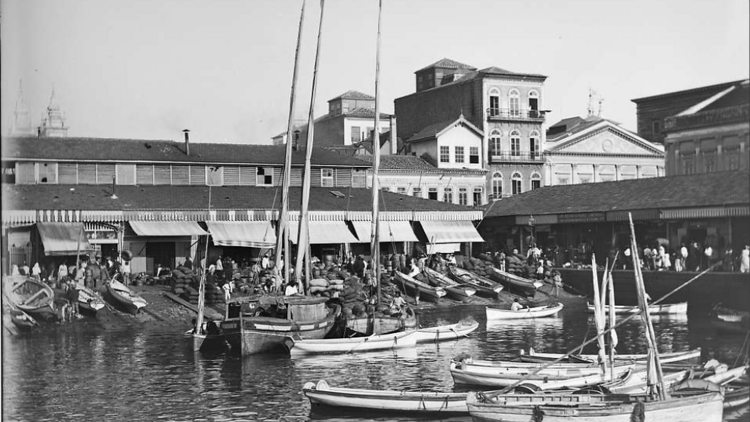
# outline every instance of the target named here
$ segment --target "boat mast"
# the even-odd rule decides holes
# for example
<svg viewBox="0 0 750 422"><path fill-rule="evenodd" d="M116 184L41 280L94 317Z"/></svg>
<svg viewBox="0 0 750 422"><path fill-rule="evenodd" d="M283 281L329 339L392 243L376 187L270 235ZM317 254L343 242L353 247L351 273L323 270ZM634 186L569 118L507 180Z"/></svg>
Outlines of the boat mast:
<svg viewBox="0 0 750 422"><path fill-rule="evenodd" d="M294 114L296 98L296 86L298 77L299 57L304 18L305 6L305 0L303 0L301 11L293 71L293 77L291 89L285 155L282 186L282 206L277 228L277 237L275 267L279 268L281 264L282 254L288 247L289 243L288 216L289 201L288 194L290 186L291 174L292 148L294 125ZM284 253L284 272L289 272L290 263L289 253ZM282 283L287 278L282 271Z"/></svg>
<svg viewBox="0 0 750 422"><path fill-rule="evenodd" d="M610 340L609 357L610 372L613 380L614 378L614 357L615 349L618 343L618 339L614 326L615 328L616 323L614 287L613 284L612 272L611 268L609 274L607 275L608 279L609 313Z"/></svg>
<svg viewBox="0 0 750 422"><path fill-rule="evenodd" d="M594 252L592 254L592 267L593 289L593 295L595 323L599 348L598 354L599 360L599 364L601 367L603 372L605 372L606 356L605 352L604 327L605 320L603 315L602 302L598 281L598 277L596 260ZM606 277L606 268L605 270L604 277Z"/></svg>
<svg viewBox="0 0 750 422"><path fill-rule="evenodd" d="M205 240L206 242L204 255L206 264L203 267L199 285L198 308L198 312L194 331L193 338L199 337L201 333L201 329L203 325L205 300L205 283L208 263L207 256L209 239L209 235L207 232ZM209 184L208 201L208 214L210 217L211 192L212 190ZM198 350L201 345L194 340L193 347L194 345L194 350ZM229 305L227 302L226 307L228 312ZM241 313L239 318L242 318Z"/></svg>
<svg viewBox="0 0 750 422"><path fill-rule="evenodd" d="M379 186L378 175L380 155L379 116L379 85L381 30L382 0L379 1L376 57L375 80L375 91L374 130L372 134L373 165L372 188L372 202L373 206L372 217L371 242L371 249L373 272L377 288L377 301L376 306L380 304L381 291L379 247ZM395 142L395 137L392 136L392 142Z"/></svg>
<svg viewBox="0 0 750 422"><path fill-rule="evenodd" d="M320 17L312 86L311 98L309 108L305 162L304 166L302 196L301 210L298 234L297 250L297 254L294 277L297 285L301 288L301 276L304 262L309 260L309 226L308 222L311 170L311 158L314 140L314 106L316 95L317 81L317 77L321 47L322 30L325 0L320 0ZM310 274L306 274L309 281Z"/></svg>

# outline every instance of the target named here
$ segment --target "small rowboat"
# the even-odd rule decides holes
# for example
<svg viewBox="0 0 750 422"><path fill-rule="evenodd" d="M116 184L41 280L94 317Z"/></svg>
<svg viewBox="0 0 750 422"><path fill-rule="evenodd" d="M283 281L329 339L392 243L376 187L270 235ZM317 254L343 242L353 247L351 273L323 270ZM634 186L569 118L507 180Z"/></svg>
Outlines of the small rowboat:
<svg viewBox="0 0 750 422"><path fill-rule="evenodd" d="M429 301L436 302L447 294L445 290L441 287L434 287L417 280L416 279L398 271L394 271L395 275L412 294Z"/></svg>
<svg viewBox="0 0 750 422"><path fill-rule="evenodd" d="M377 411L397 411L401 413L448 413L456 415L468 415L466 400L467 393L418 392L414 391L376 390L331 387L325 380L321 380L317 384L309 382L304 385L303 392L310 400L313 410L318 406L324 405L339 408L366 409Z"/></svg>
<svg viewBox="0 0 750 422"><path fill-rule="evenodd" d="M54 302L55 295L53 289L49 286L33 278L26 278L16 282L11 288L8 298L11 303L18 309L28 314L33 317L47 319L53 319L57 318Z"/></svg>
<svg viewBox="0 0 750 422"><path fill-rule="evenodd" d="M34 327L39 325L34 318L22 311L17 309L10 309L10 314L11 320L15 326L22 330L29 330Z"/></svg>
<svg viewBox="0 0 750 422"><path fill-rule="evenodd" d="M687 302L681 302L679 303L665 304L649 305L649 313L652 315L679 314L687 314ZM636 314L641 312L638 306L619 306L615 306L615 314ZM591 303L587 303L589 313L594 313L594 307ZM609 313L609 306L605 306L605 313Z"/></svg>
<svg viewBox="0 0 750 422"><path fill-rule="evenodd" d="M724 410L733 409L747 404L750 400L750 386L746 376L744 379L738 380L725 385L724 406Z"/></svg>
<svg viewBox="0 0 750 422"><path fill-rule="evenodd" d="M464 284L460 284L449 277L435 270L425 267L423 271L432 286L439 286L446 290L448 297L455 300L466 301L472 296L477 293L477 289L469 285Z"/></svg>
<svg viewBox="0 0 750 422"><path fill-rule="evenodd" d="M423 343L436 342L460 339L466 337L478 328L479 323L475 321L464 323L460 322L455 324L419 329L418 332L417 343Z"/></svg>
<svg viewBox="0 0 750 422"><path fill-rule="evenodd" d="M284 338L283 343L286 348L292 356L311 354L340 354L375 351L389 350L402 348L415 347L418 336L417 331L407 331L389 334L373 335L366 337L319 339L308 339L304 340L296 339L288 336Z"/></svg>
<svg viewBox="0 0 750 422"><path fill-rule="evenodd" d="M147 302L119 281L113 279L106 284L109 295L116 303L115 304L125 308L130 313L134 315L138 314L141 308L146 306Z"/></svg>
<svg viewBox="0 0 750 422"><path fill-rule="evenodd" d="M670 363L684 361L696 358L700 358L701 354L701 348L681 352L659 353L659 359L661 363ZM538 362L542 361L556 360L563 357L563 354L555 353L551 353L535 352L532 347L527 354L522 351L519 358L524 361L529 361ZM647 354L615 354L615 361L630 361L645 362L648 358ZM583 355L571 355L568 357L573 357L575 362L587 362L592 363L598 361L598 356L593 354L587 354Z"/></svg>
<svg viewBox="0 0 750 422"><path fill-rule="evenodd" d="M554 303L552 304L536 307L524 308L516 311L487 306L486 309L487 320L514 319L527 319L551 316L557 314L565 306L561 303Z"/></svg>
<svg viewBox="0 0 750 422"><path fill-rule="evenodd" d="M79 306L82 310L86 310L95 313L99 310L105 307L105 303L103 299L90 288L77 285L76 288L79 292L78 293L78 298Z"/></svg>
<svg viewBox="0 0 750 422"><path fill-rule="evenodd" d="M498 294L505 288L502 285L491 280L461 268L451 265L448 268L449 274L453 279L459 283L469 285L473 287L477 290L477 294L486 297L494 299L498 298Z"/></svg>
<svg viewBox="0 0 750 422"><path fill-rule="evenodd" d="M536 280L532 280L521 277L511 273L506 272L494 267L489 267L489 278L506 286L510 289L516 290L521 292L527 296L534 296L537 289L543 285L543 282Z"/></svg>

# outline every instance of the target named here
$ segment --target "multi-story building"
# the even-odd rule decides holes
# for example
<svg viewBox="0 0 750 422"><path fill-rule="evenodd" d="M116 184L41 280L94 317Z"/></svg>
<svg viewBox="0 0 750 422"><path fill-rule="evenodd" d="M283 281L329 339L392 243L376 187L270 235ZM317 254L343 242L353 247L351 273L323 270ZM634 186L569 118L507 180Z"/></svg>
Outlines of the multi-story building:
<svg viewBox="0 0 750 422"><path fill-rule="evenodd" d="M528 73L518 73L495 67L478 70L474 67L448 59L443 59L416 72L416 93L395 99L395 113L399 118L398 135L408 145L416 145L414 137L427 127L443 122L456 121L460 116L479 130L482 137L478 164L487 171L485 185L485 196L496 199L530 190L541 185L544 162L543 152L545 111L543 107L543 87L546 76ZM455 157L459 145L449 145L449 155ZM465 166L471 166L471 153L464 153Z"/></svg>

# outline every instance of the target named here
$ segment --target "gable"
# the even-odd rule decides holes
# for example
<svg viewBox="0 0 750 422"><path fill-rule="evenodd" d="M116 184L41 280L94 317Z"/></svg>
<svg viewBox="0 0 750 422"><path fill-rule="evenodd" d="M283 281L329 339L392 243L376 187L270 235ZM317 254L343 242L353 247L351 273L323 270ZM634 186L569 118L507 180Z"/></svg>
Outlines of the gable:
<svg viewBox="0 0 750 422"><path fill-rule="evenodd" d="M437 134L438 143L441 145L449 144L450 145L467 145L476 146L481 145L482 138L481 135L477 134L475 130L460 122L456 122L456 123Z"/></svg>
<svg viewBox="0 0 750 422"><path fill-rule="evenodd" d="M602 129L595 131L590 134L566 141L550 149L549 153L574 154L581 154L586 155L593 154L616 155L636 155L641 156L648 155L656 157L663 157L664 153L646 141L642 141L622 131L610 126L607 126Z"/></svg>

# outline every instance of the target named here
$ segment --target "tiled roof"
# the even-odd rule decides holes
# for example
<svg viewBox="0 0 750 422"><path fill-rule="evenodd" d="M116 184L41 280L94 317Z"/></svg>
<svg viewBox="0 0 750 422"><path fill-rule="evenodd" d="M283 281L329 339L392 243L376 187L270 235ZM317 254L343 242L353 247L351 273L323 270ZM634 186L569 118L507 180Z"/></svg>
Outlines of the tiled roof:
<svg viewBox="0 0 750 422"><path fill-rule="evenodd" d="M461 63L447 58L444 58L432 64L422 68L414 73L420 72L424 70L437 67L444 68L465 69L476 70L476 68L472 66Z"/></svg>
<svg viewBox="0 0 750 422"><path fill-rule="evenodd" d="M113 162L135 161L140 162L218 163L258 165L283 165L286 145L257 145L206 143L190 142L190 155L185 155L185 143L162 140L115 139L97 138L48 138L26 137L3 139L2 146L3 160L24 159ZM313 148L312 165L341 166L361 166L361 162L346 157L323 148ZM292 153L293 164L304 164L305 152L302 148Z"/></svg>
<svg viewBox="0 0 750 422"><path fill-rule="evenodd" d="M390 155L380 155L380 169L385 170L411 170L415 171L428 170L437 170L437 168L420 157L412 156ZM373 161L373 156L362 156L360 159L371 164Z"/></svg>
<svg viewBox="0 0 750 422"><path fill-rule="evenodd" d="M672 96L678 96L682 95L695 93L703 91L713 91L718 92L731 86L740 83L744 80L738 80L736 81L728 82L684 90L671 92L633 99L631 101L636 103L654 100L658 99L665 98Z"/></svg>
<svg viewBox="0 0 750 422"><path fill-rule="evenodd" d="M599 117L591 116L589 118L575 117L564 119L557 123L549 127L547 135L547 142L555 142L591 127L605 120ZM554 132L554 129L563 128L561 132L550 134L550 132Z"/></svg>
<svg viewBox="0 0 750 422"><path fill-rule="evenodd" d="M518 215L536 215L581 212L592 212L619 211L671 208L722 206L731 205L750 205L750 171L733 171L619 181L544 187L523 193L510 198L497 201L489 205L485 218Z"/></svg>
<svg viewBox="0 0 750 422"><path fill-rule="evenodd" d="M727 93L720 98L708 105L700 111L705 111L737 106L750 103L750 85L747 80L737 86L731 91Z"/></svg>
<svg viewBox="0 0 750 422"><path fill-rule="evenodd" d="M203 186L116 186L117 199L111 199L111 185L2 185L3 209L16 210L77 210L81 209L102 211L111 210L205 210L208 206L209 187ZM230 209L279 209L281 204L281 187L268 188L256 187L211 187L211 210ZM372 211L372 190L362 188L316 188L310 190L309 211ZM473 211L475 208L382 191L380 195L385 208L389 211L436 211L440 212L461 211ZM301 187L289 188L290 211L300 211ZM337 191L350 196L349 200L334 195L331 191Z"/></svg>
<svg viewBox="0 0 750 422"><path fill-rule="evenodd" d="M359 107L351 110L343 114L348 117L352 117L373 118L374 120L375 114L375 110L372 108L365 108ZM392 116L389 114L380 112L380 120L387 120Z"/></svg>
<svg viewBox="0 0 750 422"><path fill-rule="evenodd" d="M493 66L487 68L479 70L480 73L485 74L511 75L530 76L544 78L548 78L545 75L528 73L523 73L515 72Z"/></svg>
<svg viewBox="0 0 750 422"><path fill-rule="evenodd" d="M406 142L415 142L423 140L428 140L434 137L450 126L460 121L481 136L483 136L482 130L478 128L464 118L462 114L458 118L437 123L427 126L409 138Z"/></svg>
<svg viewBox="0 0 750 422"><path fill-rule="evenodd" d="M350 90L328 101L329 102L334 101L338 99L343 99L364 100L375 100L375 97L356 91Z"/></svg>

